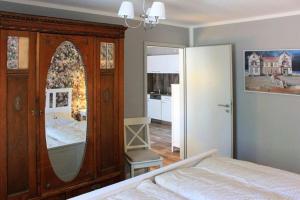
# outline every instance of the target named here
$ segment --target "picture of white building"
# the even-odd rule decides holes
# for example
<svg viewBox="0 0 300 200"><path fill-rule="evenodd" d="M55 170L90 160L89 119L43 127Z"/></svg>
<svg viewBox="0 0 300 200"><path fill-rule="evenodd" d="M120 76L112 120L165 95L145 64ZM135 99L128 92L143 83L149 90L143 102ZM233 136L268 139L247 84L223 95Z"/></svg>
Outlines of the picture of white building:
<svg viewBox="0 0 300 200"><path fill-rule="evenodd" d="M278 56L265 56L259 55L255 52L252 53L248 58L248 72L250 76L262 76L269 75L267 76L274 75L283 75L285 76L292 75L292 56L290 55L285 51Z"/></svg>
<svg viewBox="0 0 300 200"><path fill-rule="evenodd" d="M261 62L261 56L260 56L254 52L248 57L248 64L249 68L248 69L249 75L258 76L262 75L261 74L261 67L262 69Z"/></svg>

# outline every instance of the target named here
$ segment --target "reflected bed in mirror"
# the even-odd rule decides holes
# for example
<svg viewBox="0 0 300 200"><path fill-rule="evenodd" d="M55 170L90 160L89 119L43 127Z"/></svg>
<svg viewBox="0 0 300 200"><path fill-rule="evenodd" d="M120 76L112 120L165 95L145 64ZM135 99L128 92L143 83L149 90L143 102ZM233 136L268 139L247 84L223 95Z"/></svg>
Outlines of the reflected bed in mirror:
<svg viewBox="0 0 300 200"><path fill-rule="evenodd" d="M80 168L84 153L86 140L86 135L87 125L86 116L72 115L72 88L62 88L58 89L46 89L46 114L45 118L46 136L47 147L50 160L53 168L56 174L64 181L70 181L77 175Z"/></svg>
<svg viewBox="0 0 300 200"><path fill-rule="evenodd" d="M86 129L87 124L84 116L75 115L77 116L72 116L72 110L71 106L72 98L72 88L64 88L60 89L47 89L46 93L46 134L47 146L48 150L51 149L62 146L65 146L70 144L81 143L86 141Z"/></svg>

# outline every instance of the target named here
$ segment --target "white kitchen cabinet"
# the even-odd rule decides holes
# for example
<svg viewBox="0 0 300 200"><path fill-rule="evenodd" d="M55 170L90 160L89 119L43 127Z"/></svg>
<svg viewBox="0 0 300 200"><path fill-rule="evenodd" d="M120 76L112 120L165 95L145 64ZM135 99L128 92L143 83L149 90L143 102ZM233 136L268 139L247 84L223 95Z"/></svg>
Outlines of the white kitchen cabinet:
<svg viewBox="0 0 300 200"><path fill-rule="evenodd" d="M179 73L179 55L156 55L154 56L147 56L147 73Z"/></svg>
<svg viewBox="0 0 300 200"><path fill-rule="evenodd" d="M171 101L171 96L161 96L161 100L155 99L150 99L149 94L147 98L147 103L148 117L154 119L160 120L168 122L172 122L172 117L171 112L172 108Z"/></svg>
<svg viewBox="0 0 300 200"><path fill-rule="evenodd" d="M161 73L161 69L163 64L162 63L160 57L156 56L147 56L147 73Z"/></svg>
<svg viewBox="0 0 300 200"><path fill-rule="evenodd" d="M161 117L163 121L172 122L171 107L171 96L162 96L161 99L162 113L162 117Z"/></svg>
<svg viewBox="0 0 300 200"><path fill-rule="evenodd" d="M161 120L162 118L162 111L161 100L153 99L148 99L148 117L152 118L153 119Z"/></svg>

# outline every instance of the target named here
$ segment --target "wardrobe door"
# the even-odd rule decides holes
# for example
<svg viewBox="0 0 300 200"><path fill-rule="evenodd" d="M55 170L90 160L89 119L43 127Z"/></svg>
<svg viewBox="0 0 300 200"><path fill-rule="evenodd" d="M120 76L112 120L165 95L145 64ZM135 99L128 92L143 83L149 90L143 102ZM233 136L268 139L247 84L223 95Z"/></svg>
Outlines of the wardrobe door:
<svg viewBox="0 0 300 200"><path fill-rule="evenodd" d="M16 31L9 31L1 30L1 89L1 136L1 170L1 199L26 199L35 196L37 191L36 148L36 120L38 119L35 111L36 107L35 57L36 37L35 33Z"/></svg>
<svg viewBox="0 0 300 200"><path fill-rule="evenodd" d="M92 96L93 88L93 62L94 56L93 52L94 40L92 37L52 34L39 34L39 89L41 118L40 123L40 139L41 161L41 189L43 197L52 196L54 193L65 190L80 183L93 180L95 176L93 124L93 100Z"/></svg>
<svg viewBox="0 0 300 200"><path fill-rule="evenodd" d="M97 64L96 65L96 93L95 95L97 104L96 105L96 109L97 117L96 121L97 151L97 169L98 175L103 176L115 172L122 176L123 166L123 121L124 117L123 104L123 49L123 40L103 39L99 38L96 45Z"/></svg>

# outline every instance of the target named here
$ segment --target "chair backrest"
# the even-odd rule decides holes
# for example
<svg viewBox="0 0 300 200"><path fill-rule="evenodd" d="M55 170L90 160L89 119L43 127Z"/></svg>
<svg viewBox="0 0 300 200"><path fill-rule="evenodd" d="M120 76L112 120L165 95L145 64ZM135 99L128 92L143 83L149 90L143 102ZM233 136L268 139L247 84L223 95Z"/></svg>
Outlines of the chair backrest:
<svg viewBox="0 0 300 200"><path fill-rule="evenodd" d="M124 119L124 137L125 146L124 144L125 152L129 150L136 149L149 149L151 148L150 143L149 129L149 125L152 119L145 117L141 118L128 118Z"/></svg>

